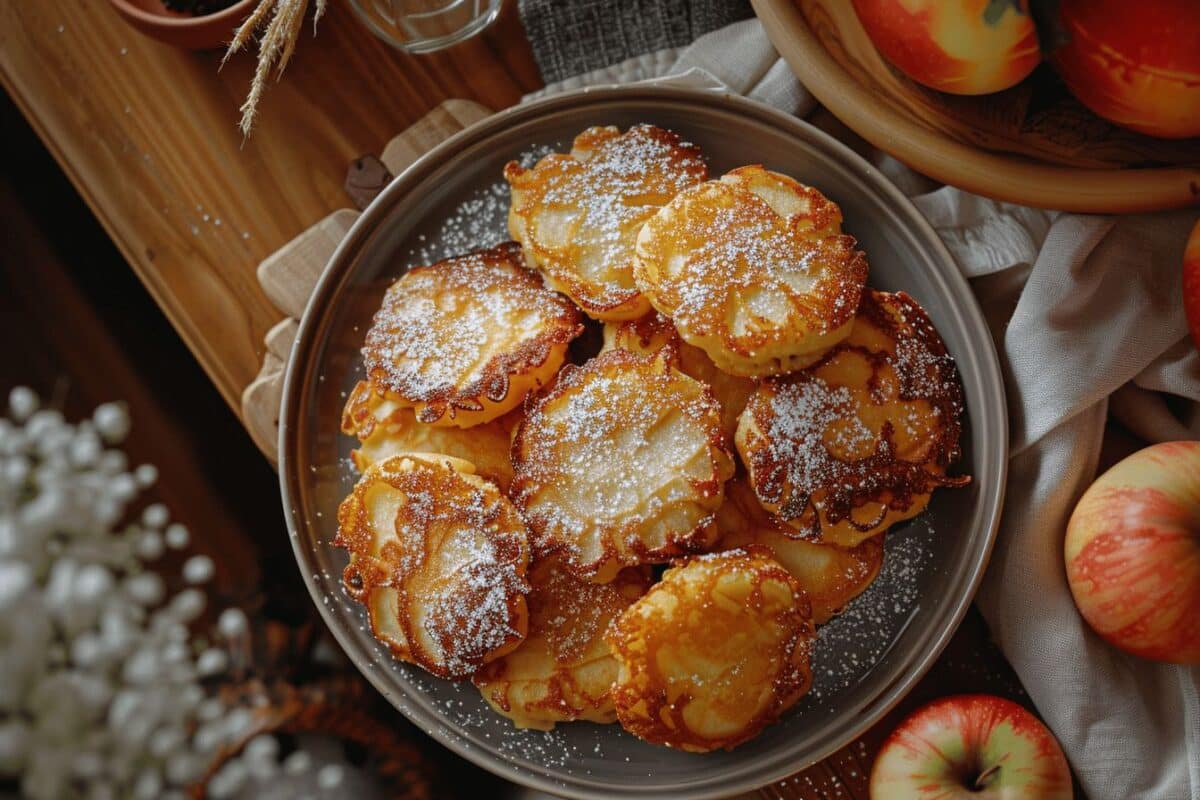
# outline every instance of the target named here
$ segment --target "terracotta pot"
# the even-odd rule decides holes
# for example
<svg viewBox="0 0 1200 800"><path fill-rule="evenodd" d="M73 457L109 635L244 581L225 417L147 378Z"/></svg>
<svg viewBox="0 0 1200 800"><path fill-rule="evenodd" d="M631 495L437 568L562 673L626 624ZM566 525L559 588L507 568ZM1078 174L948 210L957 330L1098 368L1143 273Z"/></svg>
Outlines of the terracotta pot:
<svg viewBox="0 0 1200 800"><path fill-rule="evenodd" d="M143 33L168 44L186 49L201 50L222 48L231 40L237 28L251 12L258 0L241 0L226 9L212 14L197 16L170 11L166 8L161 0L108 0L113 8L131 25Z"/></svg>

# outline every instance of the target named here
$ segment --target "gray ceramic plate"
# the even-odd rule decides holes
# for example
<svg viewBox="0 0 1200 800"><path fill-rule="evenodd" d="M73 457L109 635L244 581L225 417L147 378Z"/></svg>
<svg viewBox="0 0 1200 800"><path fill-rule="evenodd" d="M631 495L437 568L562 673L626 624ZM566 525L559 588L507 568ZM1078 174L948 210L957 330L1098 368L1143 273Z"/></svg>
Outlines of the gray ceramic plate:
<svg viewBox="0 0 1200 800"><path fill-rule="evenodd" d="M485 120L435 148L391 184L359 219L332 259L306 310L288 367L280 435L282 495L299 568L327 624L361 672L409 719L460 755L511 780L561 795L591 798L640 796L721 797L762 785L796 772L852 740L902 697L942 650L971 600L994 539L1004 487L1007 439L1004 394L996 356L978 306L939 240L909 202L871 166L821 131L761 104L718 92L641 86L587 90L517 107ZM847 231L855 235L871 261L870 285L887 290L905 289L927 309L959 365L968 400L962 469L975 477L969 488L938 491L924 516L889 533L882 576L849 609L822 629L814 658L815 688L774 727L734 751L694 756L642 743L614 725L562 724L553 734L515 730L486 706L472 685L444 682L397 661L370 637L362 611L344 595L339 580L345 555L328 545L336 529L336 508L356 477L346 458L352 443L338 431L344 395L362 373L359 346L386 284L411 265L505 238L507 197L500 170L510 158L533 159L550 147L566 149L572 137L589 125L649 122L678 131L704 148L714 174L757 161L819 188L842 206Z"/></svg>

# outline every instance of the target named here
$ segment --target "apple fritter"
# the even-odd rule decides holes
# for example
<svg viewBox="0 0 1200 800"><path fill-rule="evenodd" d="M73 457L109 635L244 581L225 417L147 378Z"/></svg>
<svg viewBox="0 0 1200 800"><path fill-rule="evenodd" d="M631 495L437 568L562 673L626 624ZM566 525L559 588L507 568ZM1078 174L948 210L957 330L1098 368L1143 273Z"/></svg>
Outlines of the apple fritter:
<svg viewBox="0 0 1200 800"><path fill-rule="evenodd" d="M528 595L529 627L526 638L517 649L485 665L472 679L494 710L512 720L517 728L552 729L556 723L578 720L609 724L617 720L610 689L617 673L617 664L602 636L611 622L650 588L651 574L647 566L622 570L611 583L599 584L576 578L554 557L536 560L527 574L532 589Z"/></svg>
<svg viewBox="0 0 1200 800"><path fill-rule="evenodd" d="M656 311L651 311L644 316L631 320L605 323L603 327L603 341L601 352L617 349L621 349L648 355L653 355L665 350L674 365L678 367L678 354L683 342L671 320Z"/></svg>
<svg viewBox="0 0 1200 800"><path fill-rule="evenodd" d="M732 445L738 419L750 396L758 386L756 380L729 374L719 369L704 351L683 341L671 321L655 310L640 319L616 323L606 323L604 327L604 341L602 352L618 348L644 353L656 353L667 348L674 365L682 372L705 384L711 389L721 408L721 426L728 444Z"/></svg>
<svg viewBox="0 0 1200 800"><path fill-rule="evenodd" d="M342 580L350 596L367 605L372 631L398 658L415 663L441 678L468 678L483 664L514 649L525 635L528 621L526 571L530 557L527 530L516 509L493 484L471 473L470 463L445 456L399 454L371 465L339 508L336 544L352 554Z"/></svg>
<svg viewBox="0 0 1200 800"><path fill-rule="evenodd" d="M714 514L723 497L723 484L733 472L733 460L720 431L720 409L708 388L673 368L666 357L615 350L599 355L581 367L565 366L552 387L529 403L513 442L514 479L509 493L528 522L536 555L560 554L566 567L581 577L600 582L610 581L621 567L665 561L677 555L705 549L715 538Z"/></svg>
<svg viewBox="0 0 1200 800"><path fill-rule="evenodd" d="M417 420L413 409L374 389L368 381L359 381L349 395L343 412L342 432L359 438L360 446L351 452L351 457L360 472L364 472L372 464L392 456L410 453L442 454L470 462L476 474L494 483L506 493L513 477L510 454L511 435L522 415L521 409L517 409L495 420L468 429L427 425Z"/></svg>
<svg viewBox="0 0 1200 800"><path fill-rule="evenodd" d="M804 371L765 380L751 398L739 422L736 443L758 501L802 535L850 548L925 509L935 487L965 485L970 478L946 476L947 468L958 459L964 399L956 367L928 316L910 296L867 290L848 338Z"/></svg>
<svg viewBox="0 0 1200 800"><path fill-rule="evenodd" d="M705 351L719 369L738 376L762 376L783 373L806 366L848 335L867 274L867 260L852 237L842 233L840 208L814 188L759 166L747 166L681 192L646 222L637 239L634 275L638 286L655 308L673 320L683 340Z"/></svg>
<svg viewBox="0 0 1200 800"><path fill-rule="evenodd" d="M590 317L601 320L633 319L647 313L649 306L636 287L632 273L633 246L643 223L682 189L707 179L707 168L698 148L668 130L642 124L621 133L615 126L593 127L576 136L570 154L553 153L541 159L531 170L512 162L503 171L511 187L510 234L521 243L530 262L545 274L548 284L572 298Z"/></svg>
<svg viewBox="0 0 1200 800"><path fill-rule="evenodd" d="M426 424L468 427L490 421L517 407L529 391L548 382L564 361L569 342L582 331L579 311L565 298L547 288L537 273L525 268L519 245L508 241L493 248L412 269L390 286L366 336L363 353L368 379L377 390L415 409L417 420Z"/></svg>
<svg viewBox="0 0 1200 800"><path fill-rule="evenodd" d="M884 554L882 534L869 538L852 548L844 548L828 543L796 538L796 532L764 510L744 478L738 477L726 483L726 500L718 511L717 520L720 536L717 548L732 549L755 545L766 546L779 563L789 571L808 595L811 605L813 623L821 625L843 610L848 603L868 588L880 571Z"/></svg>
<svg viewBox="0 0 1200 800"><path fill-rule="evenodd" d="M807 692L811 685L810 652L814 636L808 599L796 580L760 546L695 557L666 571L663 578L614 622L606 636L620 667L612 695L619 721L626 730L647 741L694 752L729 749L756 736Z"/></svg>

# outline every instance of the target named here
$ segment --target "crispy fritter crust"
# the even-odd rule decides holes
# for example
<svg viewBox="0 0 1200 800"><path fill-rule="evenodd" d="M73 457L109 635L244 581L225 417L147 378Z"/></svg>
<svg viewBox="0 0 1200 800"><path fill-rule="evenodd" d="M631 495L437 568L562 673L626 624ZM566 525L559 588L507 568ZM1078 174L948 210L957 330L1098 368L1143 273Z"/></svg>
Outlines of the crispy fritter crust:
<svg viewBox="0 0 1200 800"><path fill-rule="evenodd" d="M846 336L867 276L867 260L852 237L841 233L841 209L817 190L758 166L747 166L681 192L644 225L638 237L633 273L638 286L656 309L672 319L684 340L705 351L719 368L734 375L760 376L784 373L804 366Z"/></svg>
<svg viewBox="0 0 1200 800"><path fill-rule="evenodd" d="M371 465L339 508L335 545L348 549L352 558L342 577L348 594L367 605L373 632L400 658L417 664L441 678L468 678L483 664L517 647L527 631L526 572L530 557L527 530L516 509L494 485L470 473L470 463L442 456L409 454L392 457Z"/></svg>
<svg viewBox="0 0 1200 800"><path fill-rule="evenodd" d="M643 223L681 190L706 179L708 170L698 148L669 131L650 125L635 125L624 133L611 126L590 128L576 137L570 154L549 154L528 170L511 161L503 172L512 189L509 223L510 234L522 244L531 263L544 273L550 285L572 298L591 317L602 320L633 319L650 310L632 278L632 261L635 241Z"/></svg>
<svg viewBox="0 0 1200 800"><path fill-rule="evenodd" d="M763 547L755 547L695 557L667 570L661 581L625 612L610 628L607 638L620 667L612 693L619 720L626 730L647 741L694 752L730 749L754 737L804 695L811 686L810 650L814 634L808 598L794 578Z"/></svg>
<svg viewBox="0 0 1200 800"><path fill-rule="evenodd" d="M722 414L721 426L728 443L732 445L739 417L749 398L757 388L757 380L726 373L718 368L704 351L683 341L671 320L656 311L636 320L605 324L603 351L619 348L643 353L666 352L679 370L709 387L720 405Z"/></svg>
<svg viewBox="0 0 1200 800"><path fill-rule="evenodd" d="M526 638L516 650L485 665L472 679L488 703L499 713L511 719L518 728L552 729L557 722L584 720L600 723L616 722L616 714L611 697L611 688L618 668L603 637L608 625L649 588L652 576L648 567L623 569L611 583L598 584L575 577L554 557L535 561L528 574L531 590L528 596L529 628Z"/></svg>
<svg viewBox="0 0 1200 800"><path fill-rule="evenodd" d="M564 360L568 343L582 331L580 312L565 298L548 289L537 274L525 267L518 244L512 242L411 270L390 286L366 336L363 353L368 379L377 390L414 408L421 423L467 427L489 421L517 407L529 391L550 380Z"/></svg>
<svg viewBox="0 0 1200 800"><path fill-rule="evenodd" d="M969 477L947 477L947 468L958 459L964 401L957 370L938 333L920 306L910 296L867 290L850 336L806 370L764 381L749 402L739 422L736 443L755 493L765 509L781 517L798 535L851 547L924 510L935 487L965 485Z"/></svg>
<svg viewBox="0 0 1200 800"><path fill-rule="evenodd" d="M717 520L720 536L717 548L728 549L757 545L766 546L778 562L789 571L806 592L811 603L813 623L821 625L842 611L848 603L867 589L877 576L883 563L884 543L882 534L869 538L852 548L844 548L828 543L795 538L797 532L764 510L743 477L737 477L726 484L726 500L718 511Z"/></svg>
<svg viewBox="0 0 1200 800"><path fill-rule="evenodd" d="M720 428L720 409L708 388L673 368L665 357L615 350L599 355L581 367L567 366L550 389L530 402L513 441L514 479L510 493L529 525L536 555L559 553L566 567L581 577L600 582L610 581L620 567L665 561L677 555L705 549L715 538L714 513L723 498L723 484L733 472L733 462Z"/></svg>
<svg viewBox="0 0 1200 800"><path fill-rule="evenodd" d="M519 408L498 419L466 429L455 427L434 426L418 422L412 408L398 402L374 389L368 381L359 381L351 392L343 411L342 432L360 439L360 447L351 452L351 457L360 472L364 472L372 464L392 456L408 453L429 453L449 456L471 462L476 474L494 483L506 493L512 479L510 452L511 433L523 415Z"/></svg>

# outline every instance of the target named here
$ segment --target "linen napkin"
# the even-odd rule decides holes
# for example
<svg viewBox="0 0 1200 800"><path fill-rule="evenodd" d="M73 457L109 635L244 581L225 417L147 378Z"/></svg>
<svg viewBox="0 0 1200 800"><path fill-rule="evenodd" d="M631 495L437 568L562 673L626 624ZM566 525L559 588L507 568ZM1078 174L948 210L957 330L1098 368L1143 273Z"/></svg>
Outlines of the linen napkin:
<svg viewBox="0 0 1200 800"><path fill-rule="evenodd" d="M908 195L940 235L971 284L989 322L1005 374L1011 423L1009 482L999 539L977 600L995 638L1064 749L1091 800L1200 800L1200 669L1157 664L1124 655L1095 636L1078 615L1066 583L1062 547L1066 522L1078 498L1094 478L1111 399L1123 422L1148 441L1200 437L1200 359L1188 340L1180 298L1182 248L1200 210L1118 217L1068 214L997 202L936 184L862 142L820 111L818 122L869 159ZM585 85L655 79L711 82L796 114L809 115L816 103L775 52L758 21L750 19L707 33L688 46L645 52L634 43L623 52L607 39L604 50L612 64L551 83L539 95ZM529 34L540 64L552 48L560 64L584 63L561 51L593 49L589 38L539 40L536 27ZM521 12L570 14L573 3L521 0ZM1175 395L1172 408L1183 408L1182 419L1168 411L1163 394Z"/></svg>

